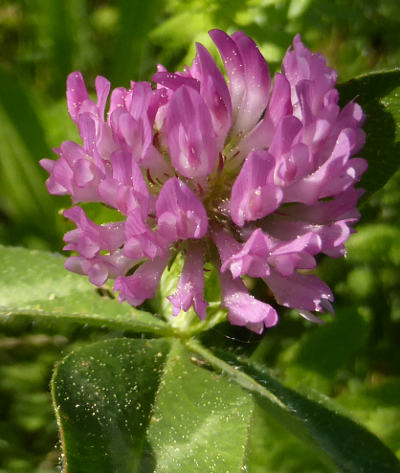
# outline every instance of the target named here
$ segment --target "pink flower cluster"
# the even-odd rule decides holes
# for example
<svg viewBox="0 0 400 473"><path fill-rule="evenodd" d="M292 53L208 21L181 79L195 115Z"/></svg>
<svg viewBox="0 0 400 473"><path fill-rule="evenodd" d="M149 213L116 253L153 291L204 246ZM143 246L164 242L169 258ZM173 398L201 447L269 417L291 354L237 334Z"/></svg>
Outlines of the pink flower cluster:
<svg viewBox="0 0 400 473"><path fill-rule="evenodd" d="M254 42L241 31L230 36L218 29L209 32L222 57L228 80L223 75L207 50L199 43L193 64L182 72L170 73L161 65L153 76L156 87L147 82L131 82L129 89L117 88L112 91L106 119L105 110L111 84L100 76L96 80L97 103L90 99L81 74L75 71L67 79L68 110L80 133L82 146L68 140L55 150L59 157L57 161L45 159L40 163L50 174L46 187L51 194L71 195L73 203L100 202L118 211L120 221L99 225L90 220L78 205L63 212L77 227L65 235L66 249L78 253L65 261L67 269L87 276L94 285L101 286L110 278L115 278L114 287L120 299L136 306L155 295L161 276L169 260L178 252L185 254L185 263L176 290L169 298L175 315L192 307L202 320L206 317L207 302L204 298L204 262L210 261L219 271L223 306L228 309L228 321L259 333L277 323L278 316L274 307L251 296L241 278L246 275L263 279L279 304L296 309L307 319L319 321L313 313L331 309L332 293L328 286L309 271L316 267L316 255L322 253L336 258L345 254L344 245L359 217L355 206L362 192L353 188L368 165L362 158L350 158L363 147L364 134L361 128L364 117L360 106L352 101L340 110L336 88L336 72L327 66L323 55L311 53L296 36L283 61L282 72L275 74L272 89L268 66Z"/></svg>

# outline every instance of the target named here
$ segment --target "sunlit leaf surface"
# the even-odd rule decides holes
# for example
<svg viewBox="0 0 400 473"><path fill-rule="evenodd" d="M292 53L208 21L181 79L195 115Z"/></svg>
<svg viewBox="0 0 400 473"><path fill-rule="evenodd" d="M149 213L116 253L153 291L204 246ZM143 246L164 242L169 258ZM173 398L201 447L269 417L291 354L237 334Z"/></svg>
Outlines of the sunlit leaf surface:
<svg viewBox="0 0 400 473"><path fill-rule="evenodd" d="M35 250L29 250L21 248L8 248L0 246L0 317L34 316L40 318L46 318L54 321L67 319L72 321L94 325L104 325L125 330L164 333L168 327L164 322L148 313L137 310L126 304L120 304L116 299L112 298L107 290L98 290L88 282L86 278L69 272L63 266L65 259L61 255Z"/></svg>
<svg viewBox="0 0 400 473"><path fill-rule="evenodd" d="M340 413L324 406L322 397L316 402L284 386L271 376L265 368L259 367L239 361L229 354L219 353L225 360L216 357L195 342L190 342L189 346L211 364L218 369L224 372L244 388L253 394L259 405L295 435L315 447L316 451L325 455L327 460L333 463L342 473L395 473L400 472L400 463L392 452L385 446L376 437L361 426Z"/></svg>
<svg viewBox="0 0 400 473"><path fill-rule="evenodd" d="M250 395L224 377L197 365L179 341L116 339L87 346L71 354L58 365L53 380L53 394L64 450L64 473L111 473L152 473L176 472L207 473L241 473L245 460L248 430L254 405Z"/></svg>
<svg viewBox="0 0 400 473"><path fill-rule="evenodd" d="M366 121L363 128L367 136L367 140L363 149L359 154L368 161L368 170L362 178L362 186L367 192L366 198L382 187L400 166L400 129L399 125L400 119L400 69L396 70L370 73L351 80L341 85L339 89L342 106L353 99L361 105L366 115Z"/></svg>

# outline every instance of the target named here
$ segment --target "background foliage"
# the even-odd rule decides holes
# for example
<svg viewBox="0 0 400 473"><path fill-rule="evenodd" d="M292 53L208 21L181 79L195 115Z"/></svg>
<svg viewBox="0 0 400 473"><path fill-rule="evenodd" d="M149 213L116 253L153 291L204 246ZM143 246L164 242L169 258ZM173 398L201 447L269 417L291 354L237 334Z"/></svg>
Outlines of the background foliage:
<svg viewBox="0 0 400 473"><path fill-rule="evenodd" d="M193 60L195 40L211 46L206 30L217 27L230 31L242 29L257 41L274 72L295 34L299 32L308 46L325 54L330 65L337 68L342 82L358 74L400 64L400 3L396 0L367 1L359 0L185 0L117 0L106 2L97 0L2 0L0 8L0 244L60 251L66 224L57 212L70 204L67 200L48 196L44 184L46 173L36 164L40 158L53 156L51 149L66 139L76 139L76 132L67 115L64 96L66 74L75 69L81 70L90 87L98 73L111 79L114 86L127 85L130 80L148 80L158 61L174 70ZM262 338L228 325L219 326L204 335L204 343L244 354L272 368L286 384L300 390L304 384L333 398L356 419L373 431L400 457L400 354L397 348L400 340L400 172L362 205L363 217L348 245L349 255L345 260L323 260L321 274L336 293L336 317L323 327L315 327L289 312L282 316L280 324ZM89 327L65 321L63 325L29 320L1 320L0 329L0 473L55 473L59 459L58 436L48 390L53 363L73 349L92 341L123 336L125 331ZM269 418L253 427L259 431L252 446L250 473L328 472L305 446ZM393 162L400 159L398 151L394 148Z"/></svg>

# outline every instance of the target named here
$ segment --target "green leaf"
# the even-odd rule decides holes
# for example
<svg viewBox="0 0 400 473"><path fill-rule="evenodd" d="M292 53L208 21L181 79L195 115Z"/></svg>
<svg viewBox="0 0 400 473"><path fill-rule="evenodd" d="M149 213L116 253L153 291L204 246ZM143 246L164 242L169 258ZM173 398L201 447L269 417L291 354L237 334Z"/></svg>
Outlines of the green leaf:
<svg viewBox="0 0 400 473"><path fill-rule="evenodd" d="M128 85L130 80L136 80L147 79L150 72L154 67L154 62L149 54L149 45L148 36L150 31L157 23L157 19L161 6L159 0L148 1L136 0L120 0L116 1L119 12L119 24L115 41L113 56L113 60L110 70L112 74L111 81L117 85Z"/></svg>
<svg viewBox="0 0 400 473"><path fill-rule="evenodd" d="M33 0L26 5L28 15L31 19L36 41L34 45L28 45L32 48L37 47L29 54L38 56L43 70L40 75L41 80L40 87L48 80L53 93L59 96L64 94L65 88L65 81L68 74L76 68L85 69L93 62L94 51L93 38L90 34L89 23L90 14L88 10L87 0Z"/></svg>
<svg viewBox="0 0 400 473"><path fill-rule="evenodd" d="M373 435L364 428L338 412L331 410L333 403L329 403L330 409L324 406L322 398L316 402L282 385L270 375L266 369L243 362L228 354L222 354L225 360L217 357L199 345L195 340L187 342L188 347L198 354L216 368L224 372L245 389L252 393L260 406L265 409L291 432L311 445L315 447L316 451L325 454L326 459L334 464L344 473L400 473L400 463L392 452Z"/></svg>
<svg viewBox="0 0 400 473"><path fill-rule="evenodd" d="M287 14L288 20L293 20L303 15L306 11L310 5L311 1L312 0L291 0L290 3Z"/></svg>
<svg viewBox="0 0 400 473"><path fill-rule="evenodd" d="M255 411L254 420L249 431L249 440L247 460L248 471L252 473L290 473L294 472L309 473L338 473L337 469L328 465L313 451L312 447L301 439L293 435L265 409L257 405Z"/></svg>
<svg viewBox="0 0 400 473"><path fill-rule="evenodd" d="M154 28L150 33L150 39L156 44L165 48L165 53L163 50L163 56L168 59L177 51L181 51L189 47L195 37L209 30L213 24L210 14L204 11L200 12L186 3L184 9L180 12L168 17L161 23ZM179 34L175 33L179 30Z"/></svg>
<svg viewBox="0 0 400 473"><path fill-rule="evenodd" d="M349 254L348 253L349 262L352 263L375 265L380 269L385 266L392 265L400 265L399 247L400 237L400 230L397 226L378 222L372 224L363 226L358 231L349 241L347 246Z"/></svg>
<svg viewBox="0 0 400 473"><path fill-rule="evenodd" d="M64 473L138 473L167 473L180 471L194 473L241 473L245 458L248 430L254 405L251 396L235 384L215 373L196 365L180 341L116 339L100 342L83 348L66 357L57 367L52 381L53 397L59 422L64 453Z"/></svg>
<svg viewBox="0 0 400 473"><path fill-rule="evenodd" d="M364 199L382 187L400 166L400 69L370 73L351 80L338 87L342 105L354 100L362 106L367 118L363 128L366 133L367 141L360 155L368 161L368 169L362 179L361 184L367 191Z"/></svg>
<svg viewBox="0 0 400 473"><path fill-rule="evenodd" d="M71 273L63 267L65 258L59 255L42 251L0 246L0 316L14 317L23 316L54 320L68 320L97 326L101 325L138 332L149 332L159 334L169 334L169 328L164 322L148 313L133 308L126 303L120 304L117 300L102 296L88 281L86 277Z"/></svg>
<svg viewBox="0 0 400 473"><path fill-rule="evenodd" d="M39 167L38 160L50 152L45 139L45 135L31 96L26 88L13 73L0 68L0 118L1 122L0 133L0 209L10 219L24 225L24 233L29 232L28 227L34 227L39 234L48 239L54 238L55 233L54 226L54 204L47 192L44 184L46 173Z"/></svg>
<svg viewBox="0 0 400 473"><path fill-rule="evenodd" d="M343 391L337 400L342 405L351 412L357 418L374 431L378 433L396 452L398 457L400 454L400 413L398 400L400 399L400 377L384 377L378 381L372 382L367 385L360 383L355 380L349 384L349 389Z"/></svg>
<svg viewBox="0 0 400 473"><path fill-rule="evenodd" d="M87 346L66 357L56 368L52 382L53 399L60 428L61 440L64 452L64 473L102 472L129 473L140 471L152 471L151 468L139 470L141 458L145 463L148 457L152 458L152 448L147 444L145 434L149 422L153 403L163 372L163 368L170 343L162 339L151 341L116 339Z"/></svg>
<svg viewBox="0 0 400 473"><path fill-rule="evenodd" d="M241 472L245 460L248 431L252 418L253 399L235 384L217 374L204 369L201 360L190 356L180 342L175 342L154 407L153 414L154 422L149 426L148 439L156 454L157 466L153 473L185 472L198 473L224 473L228 471L232 473Z"/></svg>
<svg viewBox="0 0 400 473"><path fill-rule="evenodd" d="M298 385L305 385L327 394L332 391L332 386L343 375L343 371L354 365L355 361L365 351L371 328L371 324L367 317L363 316L353 307L344 308L337 307L334 318L328 324L321 326L316 330L306 332L296 341L280 353L277 367L284 375L285 383L296 389ZM324 356L316 356L316 353L324 353Z"/></svg>

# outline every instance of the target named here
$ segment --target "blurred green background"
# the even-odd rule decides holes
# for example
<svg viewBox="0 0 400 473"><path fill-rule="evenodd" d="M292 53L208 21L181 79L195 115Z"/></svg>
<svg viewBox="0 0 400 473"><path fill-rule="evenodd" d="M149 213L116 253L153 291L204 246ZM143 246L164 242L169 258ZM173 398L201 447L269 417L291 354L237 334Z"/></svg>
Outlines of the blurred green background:
<svg viewBox="0 0 400 473"><path fill-rule="evenodd" d="M295 33L300 33L307 46L326 55L330 66L337 68L341 82L359 74L400 64L400 2L396 0L137 0L26 0L14 1L0 0L0 244L61 251L65 223L59 211L70 204L67 199L49 196L44 185L46 174L37 164L42 157L55 157L51 150L65 140L77 140L77 133L67 114L65 99L65 78L73 70L81 70L91 91L96 74L104 75L112 81L112 86L128 86L130 80L148 80L159 62L174 71L193 61L195 40L212 47L206 31L212 28L221 28L229 32L242 29L256 40L274 73ZM205 343L224 346L251 356L273 368L283 381L301 391L301 383L335 399L345 411L373 431L400 456L400 271L400 176L399 172L363 206L364 216L348 245L349 257L341 260L321 260L321 274L337 295L335 318L324 327L315 327L289 312L282 317L281 323L262 339L238 328L223 325L205 336ZM60 454L56 427L47 386L54 363L75 346L105 337L123 334L67 324L61 327L29 321L15 323L0 321L0 473L48 473L57 471ZM269 419L259 425L259 439L252 444L249 473L326 472L324 468L302 445Z"/></svg>

